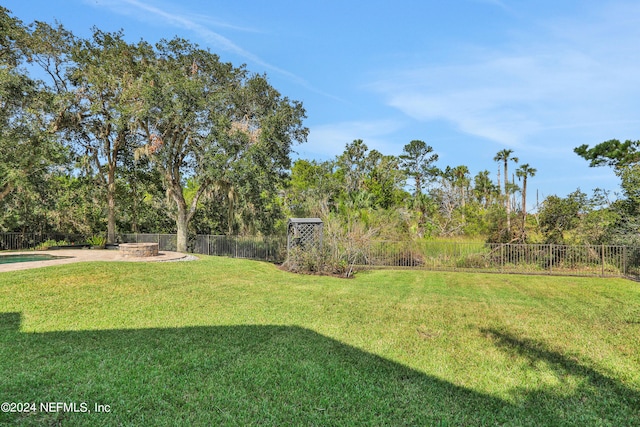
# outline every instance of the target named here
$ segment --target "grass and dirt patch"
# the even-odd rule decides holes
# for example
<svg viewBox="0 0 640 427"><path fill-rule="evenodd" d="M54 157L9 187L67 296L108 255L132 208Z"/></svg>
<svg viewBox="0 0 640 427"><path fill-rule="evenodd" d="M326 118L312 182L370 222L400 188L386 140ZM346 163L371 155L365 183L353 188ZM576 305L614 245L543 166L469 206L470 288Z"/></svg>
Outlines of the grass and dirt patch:
<svg viewBox="0 0 640 427"><path fill-rule="evenodd" d="M86 403L90 412L38 411L0 413L0 425L61 425L65 426L120 425L456 425L640 425L640 285L627 280L614 279L407 271L372 271L359 273L354 280L290 274L266 263L202 256L200 261L177 263L82 263L0 274L0 402L61 402ZM109 412L94 412L95 404L108 405Z"/></svg>

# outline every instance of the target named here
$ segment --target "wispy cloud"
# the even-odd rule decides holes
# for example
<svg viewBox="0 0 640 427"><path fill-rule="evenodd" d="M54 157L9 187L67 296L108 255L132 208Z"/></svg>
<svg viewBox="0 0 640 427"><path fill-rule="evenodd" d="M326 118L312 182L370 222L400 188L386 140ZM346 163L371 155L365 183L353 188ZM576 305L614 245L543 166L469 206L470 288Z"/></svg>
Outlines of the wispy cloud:
<svg viewBox="0 0 640 427"><path fill-rule="evenodd" d="M507 11L511 9L506 5L504 1L498 0L469 0L478 3L484 3L489 5L498 7Z"/></svg>
<svg viewBox="0 0 640 427"><path fill-rule="evenodd" d="M213 30L208 26L250 32L260 32L254 29L247 28L200 15L195 15L176 11L175 7L171 10L140 0L102 0L91 4L107 7L114 12L134 17L141 20L149 20L160 21L164 25L186 30L195 34L207 44L221 50L238 56L249 62L286 77L304 87L322 94L322 92L314 88L304 79L286 70L269 63L253 53L243 48L230 39Z"/></svg>
<svg viewBox="0 0 640 427"><path fill-rule="evenodd" d="M163 24L178 28L186 29L197 34L208 42L213 44L219 48L259 63L264 63L261 59L237 45L229 39L186 16L139 0L107 0L96 4L107 7L113 11L131 16L145 21L151 20L156 21L161 20ZM233 25L225 24L226 28ZM221 26L219 22L217 25Z"/></svg>
<svg viewBox="0 0 640 427"><path fill-rule="evenodd" d="M637 76L640 65L637 44L640 34L639 19L640 9L636 4L620 3L578 18L535 23L536 34L519 33L517 40L507 40L502 47L489 49L479 46L445 65L418 64L405 69L393 70L375 81L370 87L384 96L388 105L419 121L445 120L462 132L507 146L516 147L539 145L539 149L557 148L558 141L544 141L540 138L551 129L584 127L593 129L595 123L614 131L619 123L639 130L640 121L637 117L637 101L640 97ZM576 141L564 141L575 146Z"/></svg>
<svg viewBox="0 0 640 427"><path fill-rule="evenodd" d="M391 135L403 126L402 122L391 120L378 120L374 121L350 121L319 125L311 125L308 143L300 148L300 154L306 156L333 157L343 152L346 145L357 139L362 139L369 149L375 149L385 154L391 154L399 150L397 144L392 140Z"/></svg>

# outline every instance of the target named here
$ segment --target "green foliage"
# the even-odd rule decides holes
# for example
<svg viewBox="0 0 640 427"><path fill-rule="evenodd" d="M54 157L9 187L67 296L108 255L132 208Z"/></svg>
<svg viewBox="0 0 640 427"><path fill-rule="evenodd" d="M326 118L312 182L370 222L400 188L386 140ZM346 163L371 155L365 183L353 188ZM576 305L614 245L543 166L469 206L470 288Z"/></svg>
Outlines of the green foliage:
<svg viewBox="0 0 640 427"><path fill-rule="evenodd" d="M489 211L476 202L465 204L464 213L465 222L463 228L463 234L468 237L475 238L482 238L487 236L490 231L490 224L487 218Z"/></svg>
<svg viewBox="0 0 640 427"><path fill-rule="evenodd" d="M584 159L589 161L591 167L603 166L610 166L616 168L620 168L640 162L640 141L635 141L627 140L624 142L614 139L598 144L591 148L586 144L574 148L574 152Z"/></svg>
<svg viewBox="0 0 640 427"><path fill-rule="evenodd" d="M620 244L638 244L637 236L640 229L638 218L640 211L640 153L640 141L627 140L623 142L613 139L596 145L590 148L586 144L575 148L574 152L589 162L590 167L594 167L606 165L614 168L616 174L621 180L621 185L625 199L619 200L604 208L597 214L597 220L602 221L600 228L596 226L587 227L591 232L598 235L599 240Z"/></svg>
<svg viewBox="0 0 640 427"><path fill-rule="evenodd" d="M66 240L59 240L49 239L45 241L36 246L35 250L45 250L49 249L53 247L57 247L68 246L72 244Z"/></svg>
<svg viewBox="0 0 640 427"><path fill-rule="evenodd" d="M291 176L283 193L284 205L292 217L319 217L336 205L341 192L341 187L340 174L336 171L335 162L331 161L319 162L300 159L294 162L291 172Z"/></svg>
<svg viewBox="0 0 640 427"><path fill-rule="evenodd" d="M557 196L548 196L543 203L539 214L541 231L545 235L546 243L564 244L567 237L566 233L576 228L580 219L579 214L584 213L587 206L587 199L586 194L578 190L565 198L561 198Z"/></svg>
<svg viewBox="0 0 640 427"><path fill-rule="evenodd" d="M290 165L289 154L293 143L305 141L308 130L301 124L305 114L302 104L281 96L268 82L264 76L250 74L242 67L236 68L229 64L220 62L218 56L180 39L160 42L156 47L153 61L145 66L145 89L142 94L142 106L139 118L148 143L138 152L147 156L162 174L167 193L175 205L175 215L178 238L178 250L185 251L189 223L195 214L201 197L215 194L216 187L225 195L228 208L227 223L230 232L235 229L235 216L238 212L247 224L256 218L265 224L270 216L261 214L267 206L274 208L273 198ZM192 178L195 191L186 200L184 184L187 178ZM242 210L237 212L238 201L242 201Z"/></svg>
<svg viewBox="0 0 640 427"><path fill-rule="evenodd" d="M416 194L422 193L426 186L431 182L435 180L438 174L438 169L433 165L439 158L438 154L433 152L433 147L427 145L424 141L418 140L413 140L403 147L403 154L400 155L401 165L407 175L414 178L414 190Z"/></svg>
<svg viewBox="0 0 640 427"><path fill-rule="evenodd" d="M38 250L46 250L52 247L57 246L57 242L56 241L52 239L49 239L37 245L35 249Z"/></svg>
<svg viewBox="0 0 640 427"><path fill-rule="evenodd" d="M496 184L492 182L489 176L491 174L487 169L478 173L474 178L473 194L478 202L486 209L499 197L500 190Z"/></svg>
<svg viewBox="0 0 640 427"><path fill-rule="evenodd" d="M15 203L20 203L19 198L30 199L37 199L46 186L46 181L52 169L68 160L65 151L58 142L47 130L52 109L52 93L41 81L31 78L23 66L31 60L29 47L33 42L32 35L22 22L8 15L8 11L0 6L0 23L2 31L0 37L0 203L8 202L6 209L15 209ZM16 218L13 225L0 226L0 228L14 228L25 222L23 218ZM21 195L11 200L5 200L11 195L16 193Z"/></svg>
<svg viewBox="0 0 640 427"><path fill-rule="evenodd" d="M536 169L525 163L515 171L520 187L508 173L509 162L518 162L511 149L500 150L493 159L501 164L496 184L487 169L472 176L466 165L435 167L439 155L421 139L410 140L398 157L370 149L361 138L345 144L345 151L326 161L299 159L291 166L292 145L307 140L308 129L302 124L307 115L301 103L281 95L264 76L221 61L218 56L184 39L164 40L154 46L143 40L130 44L121 32L109 33L96 28L88 39L78 38L61 26L38 22L26 26L0 6L0 231L72 232L87 235L106 233L112 241L116 232L178 232L180 249L185 249L188 233L267 234L283 232L287 217L336 217L345 230L356 226L373 235L412 239L443 236L478 236L494 242L637 243L640 232L640 141L607 141L592 147L583 145L573 150L593 166L610 165L621 179L622 198L605 204L588 198L548 196L538 213L527 212L528 179L535 177ZM520 209L515 202L517 191L522 195Z"/></svg>
<svg viewBox="0 0 640 427"><path fill-rule="evenodd" d="M105 247L107 240L105 236L101 235L94 235L87 238L87 243L93 247Z"/></svg>
<svg viewBox="0 0 640 427"><path fill-rule="evenodd" d="M514 237L507 228L506 221L506 210L504 205L493 204L488 210L486 214L486 217L488 225L487 242L492 243L507 243L513 240Z"/></svg>

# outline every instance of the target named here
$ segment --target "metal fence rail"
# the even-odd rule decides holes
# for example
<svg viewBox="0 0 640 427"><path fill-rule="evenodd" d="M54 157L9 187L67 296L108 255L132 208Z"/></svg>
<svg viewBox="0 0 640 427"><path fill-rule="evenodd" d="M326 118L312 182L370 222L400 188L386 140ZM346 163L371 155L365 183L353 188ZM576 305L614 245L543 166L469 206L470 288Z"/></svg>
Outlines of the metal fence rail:
<svg viewBox="0 0 640 427"><path fill-rule="evenodd" d="M261 260L273 262L283 262L286 257L286 237L282 236L236 236L214 235L197 235L193 243L193 252L207 255L226 256L236 258L240 258Z"/></svg>
<svg viewBox="0 0 640 427"><path fill-rule="evenodd" d="M274 262L283 262L286 257L286 236L236 236L214 235L195 235L189 241L188 250L193 253L262 260ZM57 233L46 234L32 233L0 233L0 250L29 250L34 249L40 244L48 240L65 241L70 244L80 244L86 242L86 237L79 235L73 235ZM158 243L160 251L177 251L177 236L173 234L135 233L121 233L116 235L116 243Z"/></svg>
<svg viewBox="0 0 640 427"><path fill-rule="evenodd" d="M613 277L637 277L640 273L640 248L623 246L598 245L594 246L579 246L540 244L498 244L431 242L400 242L381 241L374 242L359 251L353 259L354 264L366 268L402 267L421 268L432 270L465 271L469 270L502 273L545 274Z"/></svg>
<svg viewBox="0 0 640 427"><path fill-rule="evenodd" d="M480 243L388 241L371 241L364 245L349 244L345 247L326 248L325 252L359 268L407 268L454 271L475 271L505 273L570 275L611 277L627 277L640 280L640 247L603 245L579 246L540 244L490 244ZM189 252L208 255L224 256L276 262L284 262L287 256L286 247L286 236L248 236L198 235L189 239ZM71 244L80 244L86 241L83 236L54 233L45 234L33 233L0 233L0 250L22 250L33 249L46 240L65 241ZM176 251L177 239L175 234L118 234L117 243L158 242L160 251Z"/></svg>
<svg viewBox="0 0 640 427"><path fill-rule="evenodd" d="M65 241L65 243L71 245L85 243L86 239L84 236L76 234L52 233L33 233L11 232L6 232L4 233L0 233L0 250L24 250L33 249L42 243L51 240L58 242Z"/></svg>

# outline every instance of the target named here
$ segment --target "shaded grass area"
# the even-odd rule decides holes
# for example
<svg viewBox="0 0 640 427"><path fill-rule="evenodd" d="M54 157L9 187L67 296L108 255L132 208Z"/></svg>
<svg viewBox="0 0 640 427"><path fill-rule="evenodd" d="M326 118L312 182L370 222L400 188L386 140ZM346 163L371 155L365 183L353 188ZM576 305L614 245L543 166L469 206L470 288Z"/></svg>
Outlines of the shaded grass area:
<svg viewBox="0 0 640 427"><path fill-rule="evenodd" d="M0 275L0 402L86 402L91 410L95 403L109 405L110 413L0 413L0 424L15 425L327 425L640 425L640 291L637 283L614 279L561 278L402 271L371 271L350 280L288 274L266 263L205 257L198 262L153 264L100 263L76 264Z"/></svg>

